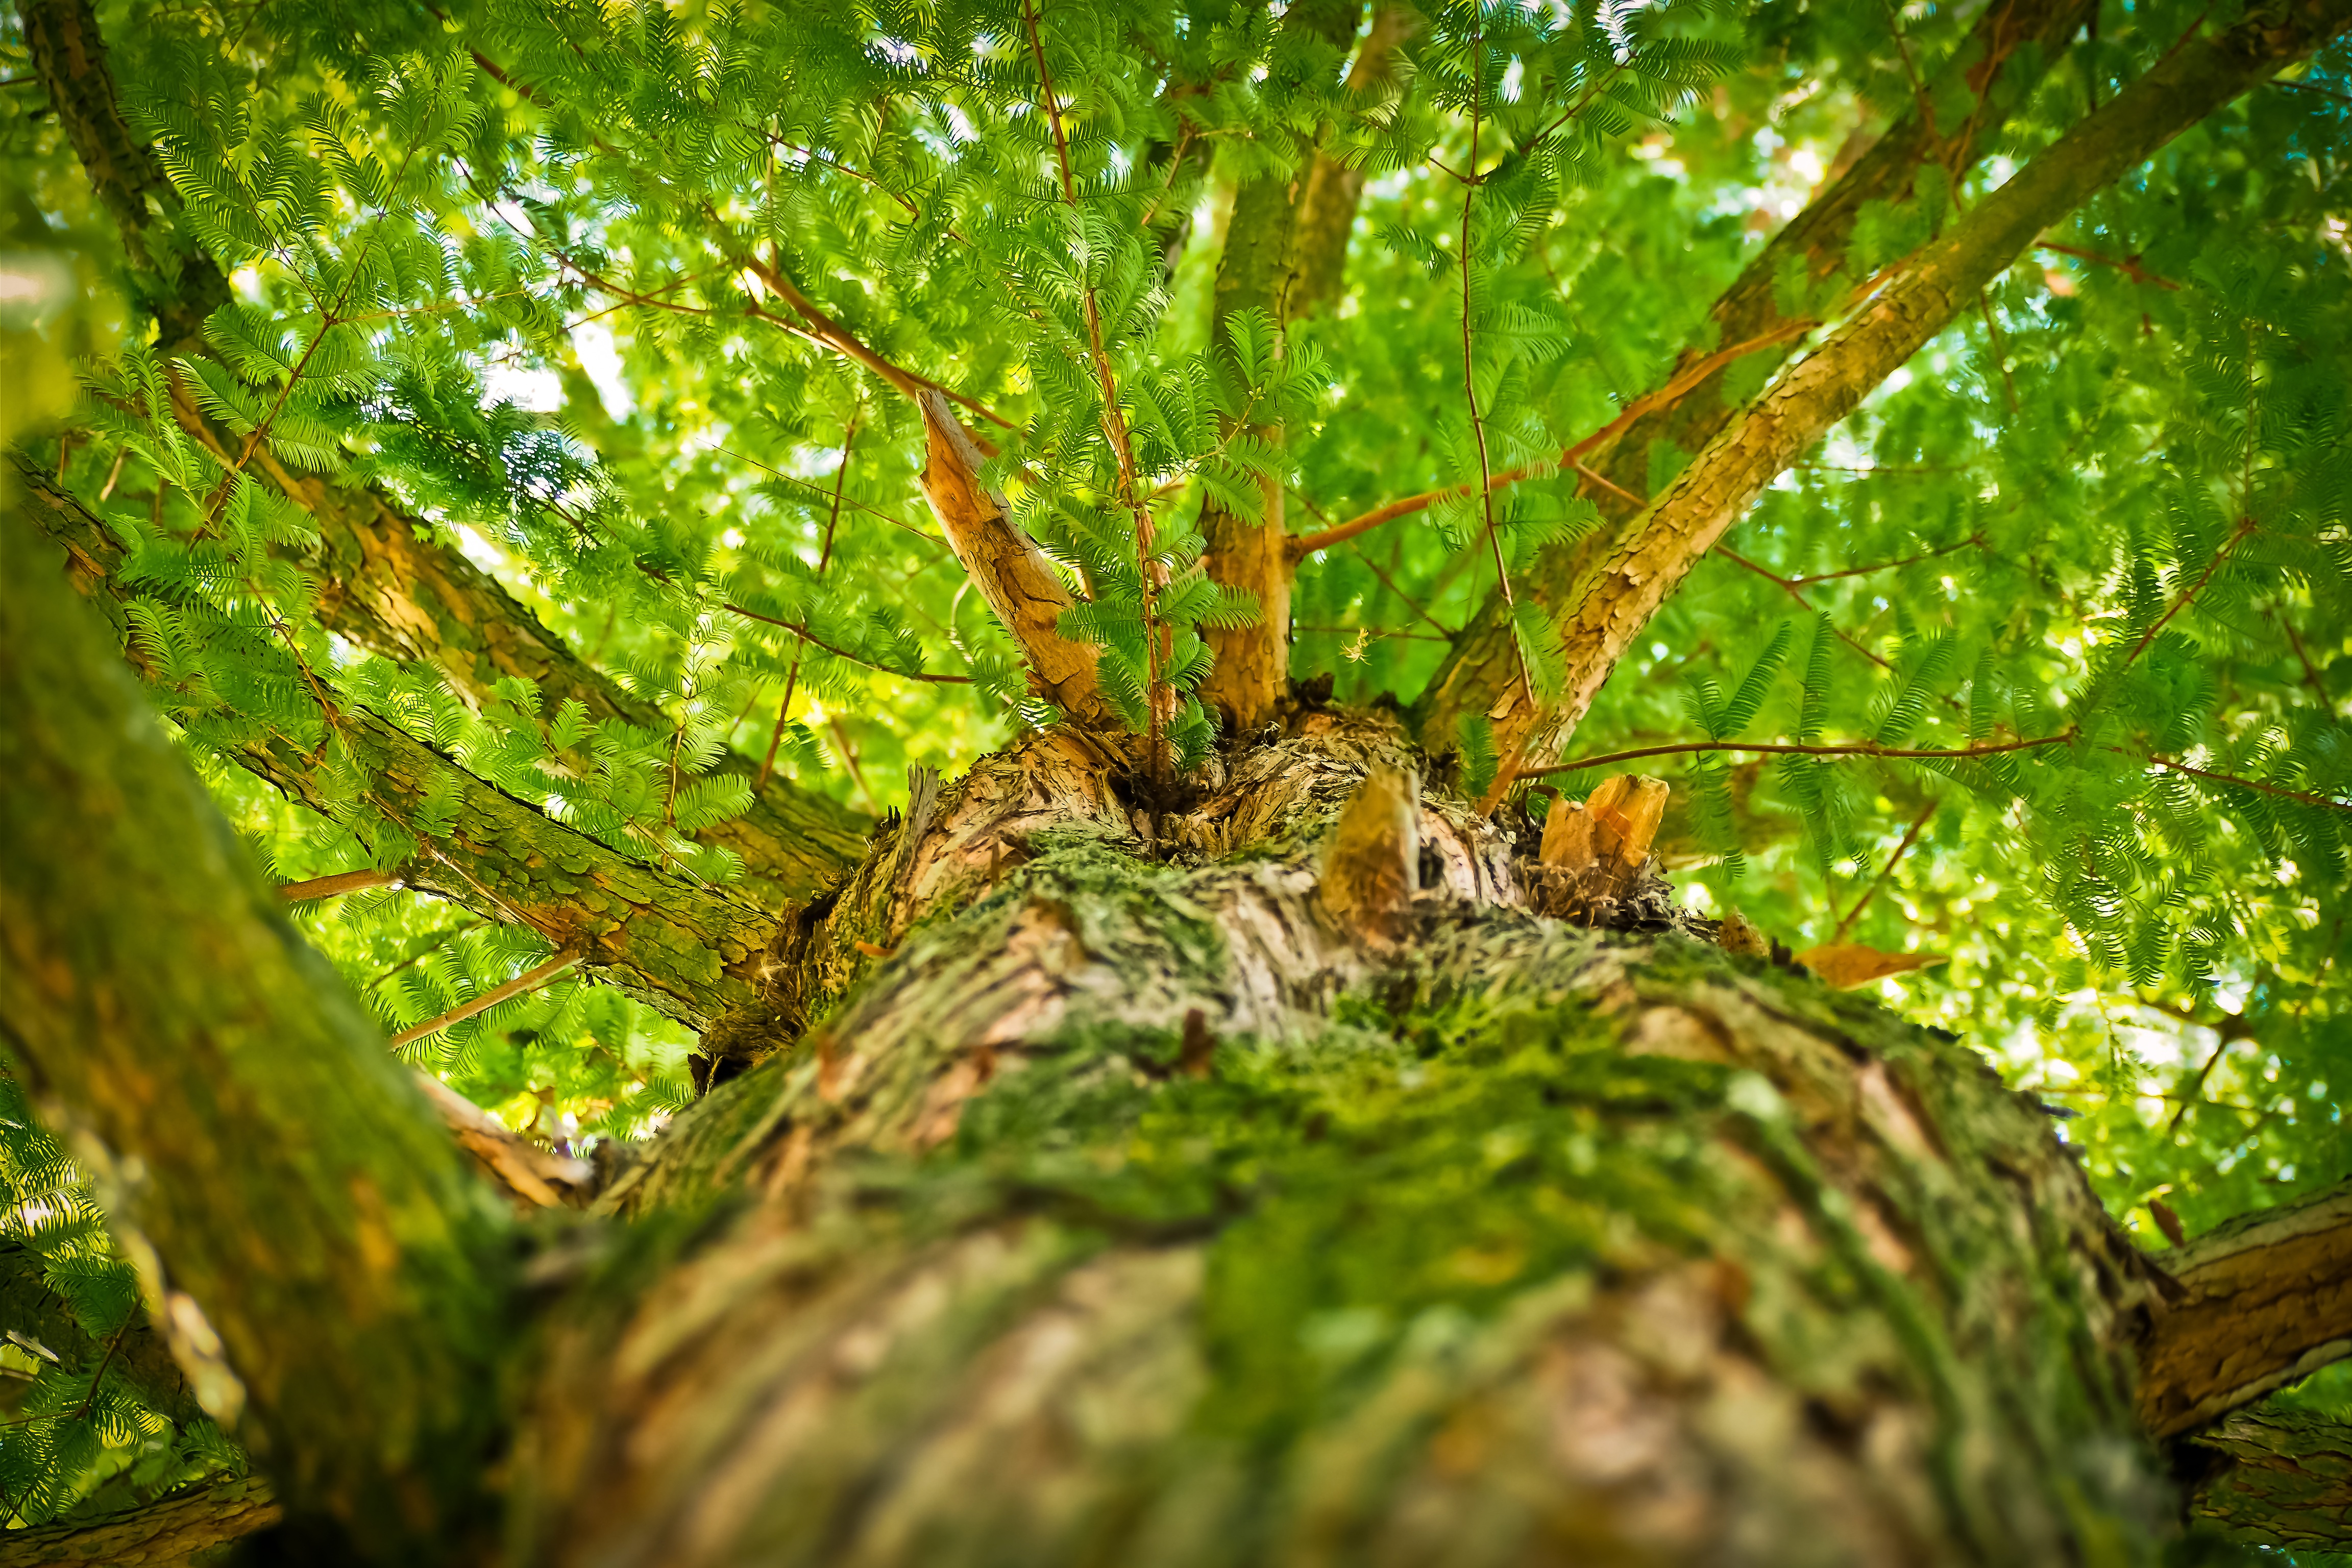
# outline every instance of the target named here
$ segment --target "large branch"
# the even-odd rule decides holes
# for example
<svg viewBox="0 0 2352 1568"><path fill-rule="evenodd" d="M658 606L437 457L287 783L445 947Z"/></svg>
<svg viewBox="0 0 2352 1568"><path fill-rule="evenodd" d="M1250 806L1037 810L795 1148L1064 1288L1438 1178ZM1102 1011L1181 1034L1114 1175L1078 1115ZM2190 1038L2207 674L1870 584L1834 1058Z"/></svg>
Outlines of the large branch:
<svg viewBox="0 0 2352 1568"><path fill-rule="evenodd" d="M1686 453L1702 450L1739 410L1726 395L1727 377L1769 372L1794 355L1807 321L1780 310L1778 283L1784 269L1800 269L1808 285L1818 285L1843 266L1857 219L1864 205L1909 199L1920 171L1941 164L1957 179L1990 148L2005 123L2007 105L2021 100L2095 8L2092 0L2008 0L1987 8L1967 40L1927 87L1928 100L1964 110L1960 124L1928 124L1916 111L1900 121L1778 233L1712 305L1705 338L1684 347L1660 384L1592 439L1563 452L1605 481L1582 486L1613 525L1577 544L1549 546L1517 575L1520 594L1555 614L1639 510L1625 496L1646 494L1652 453L1664 441ZM1492 595L1457 637L1422 701L1421 734L1434 749L1451 748L1460 713L1484 711L1516 679L1516 659L1499 595ZM1380 509L1370 520L1385 521L1427 505L1445 492L1434 491Z"/></svg>
<svg viewBox="0 0 2352 1568"><path fill-rule="evenodd" d="M2175 1279L2180 1290L2153 1314L2141 1350L2138 1405L2150 1433L2165 1437L2192 1430L2352 1352L2352 1182L2301 1202L2242 1216L2153 1259Z"/></svg>
<svg viewBox="0 0 2352 1568"><path fill-rule="evenodd" d="M341 486L282 465L264 443L248 466L312 517L321 542L310 567L321 583L317 614L328 629L383 658L430 664L473 703L486 702L498 680L517 676L535 685L549 710L577 699L592 717L666 730L670 724L656 704L625 690L582 658L497 581L379 489ZM88 0L26 0L27 39L46 86L89 176L119 223L134 260L165 247L180 204L151 147L126 130ZM771 901L805 896L854 865L863 847L862 822L847 808L772 776L745 814L701 831L697 838L740 855L748 879ZM167 353L209 354L201 331L204 316L228 297L226 283L211 259L189 243L172 277L152 274L143 300L163 322L159 348ZM185 387L175 384L172 416L222 462L231 461L232 445L205 417ZM714 771L753 775L756 764L730 753Z"/></svg>
<svg viewBox="0 0 2352 1568"><path fill-rule="evenodd" d="M1362 170L1344 168L1318 149L1303 148L1300 169L1279 168L1243 182L1235 195L1213 287L1214 333L1223 342L1234 315L1256 310L1285 329L1336 288L1363 181ZM1207 574L1217 584L1255 597L1261 614L1250 626L1202 628L1215 661L1199 693L1241 732L1258 729L1287 693L1292 562L1287 547L1283 487L1276 477L1261 481L1258 516L1244 516L1212 496L1204 500L1200 521ZM1281 23L1283 39L1292 46L1337 51L1352 41L1362 9L1360 0L1317 0L1290 5ZM1384 8L1347 80L1351 89L1367 91L1382 78L1407 24ZM1252 433L1278 441L1280 430L1260 423ZM1236 425L1223 421L1229 437Z"/></svg>
<svg viewBox="0 0 2352 1568"><path fill-rule="evenodd" d="M1076 721L1091 726L1118 726L1119 718L1105 699L1097 680L1096 647L1061 636L1057 618L1076 605L1076 597L1035 542L1012 520L1005 500L982 481L982 456L940 393L925 387L915 394L927 432L927 463L920 478L927 497L956 555L1027 661L1036 691Z"/></svg>
<svg viewBox="0 0 2352 1568"><path fill-rule="evenodd" d="M13 505L0 518L0 550L16 566L0 577L0 863L8 866L9 895L0 908L0 1033L29 1096L93 1170L118 1236L141 1268L151 1311L184 1363L224 1360L232 1378L197 1379L208 1410L239 1428L293 1501L341 1518L359 1540L387 1554L463 1517L487 1457L490 1405L478 1396L505 1348L504 1228L492 1201L347 987L288 924L283 907L162 729L92 614L41 561L39 537Z"/></svg>
<svg viewBox="0 0 2352 1568"><path fill-rule="evenodd" d="M100 35L89 0L26 0L19 12L35 71L98 198L120 227L125 242L135 303L158 318L161 349L170 353L200 341L205 318L230 298L227 282L193 237L179 227L180 204L150 145L129 128L121 115Z"/></svg>
<svg viewBox="0 0 2352 1568"><path fill-rule="evenodd" d="M0 1568L31 1568L35 1565L88 1564L94 1568L194 1568L225 1563L224 1552L236 1541L280 1522L284 1512L268 1483L257 1478L245 1480L208 1483L174 1493L145 1506L98 1518L58 1522L0 1534Z"/></svg>
<svg viewBox="0 0 2352 1568"><path fill-rule="evenodd" d="M2267 1408L2239 1412L2190 1439L2191 1447L2210 1460L2210 1468L2189 1485L2189 1512L2241 1542L2312 1552L2352 1551L2352 1426L2301 1410Z"/></svg>
<svg viewBox="0 0 2352 1568"><path fill-rule="evenodd" d="M446 897L487 919L530 926L559 949L575 952L585 968L698 1027L757 998L756 971L772 921L736 898L639 862L507 794L373 712L341 703L331 748L314 751L278 735L247 740L233 748L234 759L290 797L335 819L366 805L418 839L419 851L400 871L405 886ZM20 464L12 472L24 484L24 511L68 556L77 584L113 624L119 647L129 644L124 605L132 595L121 577L121 545L102 521L41 472ZM458 788L450 827L436 834L418 826L436 815L429 793L451 780Z"/></svg>
<svg viewBox="0 0 2352 1568"><path fill-rule="evenodd" d="M2088 117L1906 262L1823 345L1788 371L1680 473L1569 598L1559 627L1564 681L1557 700L1538 703L1518 685L1504 684L1487 710L1507 764L1497 776L1499 790L1517 769L1549 763L1626 650L1694 565L1791 461L1938 332L2047 228L2186 129L2352 24L2352 0L2299 0L2267 7L2217 37L2189 40L2110 102Z"/></svg>

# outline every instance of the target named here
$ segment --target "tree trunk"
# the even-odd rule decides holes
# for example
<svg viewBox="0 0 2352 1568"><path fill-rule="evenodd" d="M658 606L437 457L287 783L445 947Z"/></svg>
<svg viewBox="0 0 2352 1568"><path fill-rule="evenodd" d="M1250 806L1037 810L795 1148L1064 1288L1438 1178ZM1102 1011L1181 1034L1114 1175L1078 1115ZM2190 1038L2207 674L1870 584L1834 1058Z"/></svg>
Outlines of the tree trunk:
<svg viewBox="0 0 2352 1568"><path fill-rule="evenodd" d="M824 1025L700 1103L602 1205L654 1237L553 1314L517 1455L529 1560L572 1563L2023 1563L2145 1558L2165 1529L2166 1488L2133 1413L2132 1344L2154 1275L2105 1217L2040 1106L2005 1089L1976 1053L1781 967L1729 959L1680 932L1594 933L1526 912L1517 845L1453 803L1420 800L1383 920L1333 894L1345 856L1317 868L1333 818L1370 768L1412 760L1391 727L1308 712L1279 744L1239 757L1153 862L1078 751L1050 737L988 762L919 813L835 906L780 937L779 967L824 994L855 945L896 947ZM697 1217L727 1194L750 1201L716 1229Z"/></svg>

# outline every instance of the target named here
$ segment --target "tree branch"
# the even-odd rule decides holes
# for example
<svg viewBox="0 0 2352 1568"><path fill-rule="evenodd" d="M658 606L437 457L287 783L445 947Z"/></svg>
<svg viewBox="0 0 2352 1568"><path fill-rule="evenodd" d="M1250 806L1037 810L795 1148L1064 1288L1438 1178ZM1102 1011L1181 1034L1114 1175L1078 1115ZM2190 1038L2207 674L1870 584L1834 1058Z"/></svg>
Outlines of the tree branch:
<svg viewBox="0 0 2352 1568"><path fill-rule="evenodd" d="M927 430L927 460L920 482L951 548L1026 658L1036 691L1080 723L1101 727L1120 721L1100 690L1097 675L1097 649L1061 636L1057 618L1078 602L1039 545L1012 521L1004 499L982 483L980 452L937 392L918 396Z"/></svg>
<svg viewBox="0 0 2352 1568"><path fill-rule="evenodd" d="M152 1564L159 1568L218 1562L222 1550L238 1540L278 1523L285 1513L267 1480L251 1479L201 1483L143 1506L95 1519L52 1523L0 1533L0 1568L30 1568L36 1564Z"/></svg>
<svg viewBox="0 0 2352 1568"><path fill-rule="evenodd" d="M592 716L659 728L667 725L656 706L626 691L583 659L487 573L457 552L431 542L430 531L374 487L354 489L285 467L267 445L253 455L254 470L310 515L320 531L320 552L306 563L320 582L317 613L324 626L372 653L431 665L477 707L489 701L498 680L513 676L531 682L550 708L576 698ZM117 218L133 258L168 248L180 255L172 276L155 275L142 300L164 325L159 350L209 354L199 331L205 313L230 296L226 280L199 246L175 236L179 202L146 143L132 140L122 125L89 0L33 0L27 7L27 41L62 88L52 89L54 103L96 190ZM749 877L771 898L804 897L853 864L863 851L861 823L846 808L780 779L758 793L751 811L706 830L701 840L740 855ZM224 465L232 454L175 374L170 418ZM59 496L62 488L18 458L37 502ZM730 756L715 771L750 773L750 761Z"/></svg>
<svg viewBox="0 0 2352 1568"><path fill-rule="evenodd" d="M1785 467L1954 318L1959 309L2032 244L2036 234L2187 128L2352 23L2352 0L2299 0L2282 16L2264 14L2173 55L2067 133L1891 276L1872 300L1815 352L1791 369L1687 467L1587 580L1560 618L1564 690L1557 704L1531 705L1506 689L1489 710L1512 773L1555 752L1641 630L1695 564Z"/></svg>
<svg viewBox="0 0 2352 1568"><path fill-rule="evenodd" d="M1792 321L1780 307L1781 279L1792 273L1816 288L1844 265L1855 224L1866 205L1906 200L1920 170L1943 162L1956 178L1992 143L2002 116L1982 112L1987 103L2018 101L2095 9L2095 0L2008 0L1984 9L1971 32L1928 87L1933 102L1975 104L1958 132L1940 140L1915 111L1900 121L1772 238L1713 306L1704 336L1684 348L1664 386L1628 406L1624 414L1564 454L1563 461L1580 458L1632 494L1647 491L1651 454L1663 441L1684 452L1701 452L1738 411L1727 398L1727 373L1746 354L1777 347L1768 371L1787 359L1807 321ZM1512 651L1499 598L1490 598L1470 619L1412 715L1417 731L1433 750L1451 746L1461 713L1486 711L1514 678ZM1555 616L1618 541L1614 531L1605 528L1575 543L1547 546L1519 574L1526 595ZM1443 499L1442 490L1400 501L1346 526L1369 527ZM1622 527L1639 512L1609 490L1595 491L1602 510ZM1530 470L1502 476L1508 482L1538 475Z"/></svg>
<svg viewBox="0 0 2352 1568"><path fill-rule="evenodd" d="M1574 772L1594 767L1661 755L1718 752L1833 756L1856 755L1892 759L1964 759L2039 748L2073 741L2076 732L2071 729L2063 733L2038 738L1986 743L1954 749L1897 749L1864 742L1811 744L1715 742L1669 743L1598 755L1540 768L1519 770L1515 776L1524 778Z"/></svg>
<svg viewBox="0 0 2352 1568"><path fill-rule="evenodd" d="M2156 1259L2178 1287L2158 1298L2141 1344L2138 1408L2149 1433L2160 1438L2192 1430L2352 1353L2352 1183L2344 1183L2295 1203L2240 1216Z"/></svg>
<svg viewBox="0 0 2352 1568"><path fill-rule="evenodd" d="M1154 779L1165 779L1167 766L1162 736L1171 698L1162 675L1170 651L1157 609L1157 595L1164 584L1165 570L1158 561L1155 523L1139 485L1134 455L1104 336L1099 301L1093 281L1080 278L1080 300L1100 405L1099 425L1116 463L1119 500L1132 518L1137 555L1139 605L1148 660L1144 699L1147 719L1147 770ZM1052 133L1064 205L1076 216L1078 205L1067 139L1043 43L1034 0L1023 0L1022 13L1040 84L1041 99Z"/></svg>
<svg viewBox="0 0 2352 1568"><path fill-rule="evenodd" d="M1608 424L1563 449L1556 458L1500 470L1490 476L1486 488L1490 491L1528 480L1549 478L1561 467L1582 467L1579 459L1628 431L1645 416L1670 408L1736 360L1790 341L1819 323L1809 319L1789 322L1756 339L1716 352L1681 372L1661 388L1636 400ZM1412 494L1314 534L1294 537L1288 544L1292 556L1297 559L1356 537L1375 528L1446 500L1468 498L1480 493L1479 486L1466 483ZM1607 488L1638 504L1638 499L1612 483Z"/></svg>
<svg viewBox="0 0 2352 1568"><path fill-rule="evenodd" d="M277 892L288 903L319 900L349 893L401 885L399 872L382 869L364 868L279 886Z"/></svg>
<svg viewBox="0 0 2352 1568"><path fill-rule="evenodd" d="M1244 311L1263 311L1284 335L1318 300L1337 291L1364 174L1341 168L1310 144L1307 135L1277 133L1277 145L1305 167L1275 167L1242 182L1234 195L1213 289L1214 342L1230 343L1232 320ZM1217 584L1255 598L1261 613L1251 626L1200 629L1215 660L1199 692L1203 702L1224 712L1235 731L1254 731L1266 721L1288 691L1292 578L1297 556L1288 551L1284 488L1277 479L1258 480L1260 503L1255 518L1234 510L1213 494L1203 500L1200 519L1205 572ZM1362 9L1358 0L1302 0L1289 6L1279 24L1281 44L1340 50L1352 41ZM1388 67L1388 55L1411 24L1391 7L1381 12L1349 79L1351 89L1364 91ZM1226 440L1244 428L1276 443L1283 438L1278 426L1221 417L1220 433Z"/></svg>
<svg viewBox="0 0 2352 1568"><path fill-rule="evenodd" d="M1832 943L1842 942L1855 921L1890 879L1902 860L1931 820L1941 803L1931 798L1925 805L1869 888L1864 890L1837 924L1831 940Z"/></svg>
<svg viewBox="0 0 2352 1568"><path fill-rule="evenodd" d="M394 1050L440 1032L487 1011L506 1001L539 988L581 963L578 953L564 952L496 987L465 1002L431 1019L411 1026L394 1035L387 1043Z"/></svg>
<svg viewBox="0 0 2352 1568"><path fill-rule="evenodd" d="M729 896L645 865L517 800L371 711L345 705L331 754L269 735L245 741L227 754L290 797L337 821L371 808L419 843L399 875L406 887L448 898L485 918L528 926L556 948L577 948L589 969L698 1027L757 996L755 973L770 923L757 910ZM21 510L65 548L79 587L113 623L119 648L128 642L123 603L132 596L114 570L121 549L104 525L70 496L52 488ZM435 815L431 791L454 778L459 786L449 829L436 835L415 826Z"/></svg>
<svg viewBox="0 0 2352 1568"><path fill-rule="evenodd" d="M2242 1542L2304 1552L2341 1552L2352 1548L2352 1426L2303 1410L2271 1406L2240 1411L2189 1439L2189 1451L2208 1460L2209 1468L2189 1485L2188 1514L2219 1527L2230 1539Z"/></svg>

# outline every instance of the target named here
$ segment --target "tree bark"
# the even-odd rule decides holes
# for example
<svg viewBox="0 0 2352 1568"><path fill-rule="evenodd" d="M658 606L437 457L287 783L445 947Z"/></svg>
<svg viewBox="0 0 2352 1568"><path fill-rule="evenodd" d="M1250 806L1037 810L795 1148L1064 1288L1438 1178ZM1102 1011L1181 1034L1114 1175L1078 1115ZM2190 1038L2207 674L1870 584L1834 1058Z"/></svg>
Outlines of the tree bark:
<svg viewBox="0 0 2352 1568"><path fill-rule="evenodd" d="M148 1308L214 1417L237 1429L294 1500L338 1519L384 1552L457 1531L472 1508L493 1419L478 1393L504 1349L503 1217L340 979L303 944L89 614L51 572L18 567L0 577L0 862L9 867L9 896L0 907L0 1032L27 1093L94 1173L117 1235L140 1268ZM8 560L38 561L37 538L13 506L0 522Z"/></svg>
<svg viewBox="0 0 2352 1568"><path fill-rule="evenodd" d="M913 395L926 424L927 460L920 479L928 500L960 562L1025 658L1035 691L1081 725L1117 727L1119 720L1099 688L1097 648L1061 636L1057 619L1077 601L1040 546L1013 521L1004 499L982 482L982 455L941 394L920 388Z"/></svg>
<svg viewBox="0 0 2352 1568"><path fill-rule="evenodd" d="M661 1236L728 1193L757 1196L726 1226L555 1310L517 1449L531 1560L604 1564L1627 1561L1888 1563L2064 1562L2103 1531L2124 1561L2152 1561L2167 1505L2132 1409L2133 1337L2156 1279L2102 1213L2045 1116L1960 1046L1767 963L1735 963L1678 936L1609 937L1519 909L1514 843L1457 803L1413 798L1418 891L1384 866L1406 742L1383 721L1324 715L1313 730L1249 756L1167 831L1217 859L1192 870L1153 866L1078 752L1048 736L945 789L779 961L817 989L853 931L899 934L830 1019L698 1104L602 1205Z"/></svg>
<svg viewBox="0 0 2352 1568"><path fill-rule="evenodd" d="M2189 1513L2240 1542L2297 1551L2332 1552L2352 1548L2352 1426L2308 1412L2269 1408L2239 1412L2191 1439L2190 1449L2209 1462L2209 1468L2191 1483Z"/></svg>
<svg viewBox="0 0 2352 1568"><path fill-rule="evenodd" d="M228 756L291 798L339 822L374 816L374 837L399 836L400 879L409 888L446 897L486 919L529 926L558 950L577 952L586 969L690 1024L706 1027L735 1009L757 1006L757 976L774 921L737 894L709 888L635 859L509 795L376 714L344 703L324 747L314 749L278 734L237 738L225 748ZM19 462L27 515L67 555L69 573L111 625L119 646L137 664L123 605L131 595L119 573L122 548L105 524L43 473ZM427 827L428 800L454 783L454 808L443 831Z"/></svg>
<svg viewBox="0 0 2352 1568"><path fill-rule="evenodd" d="M106 1568L211 1568L229 1563L231 1551L239 1540L280 1522L285 1513L267 1482L256 1479L224 1482L173 1494L142 1508L98 1520L60 1522L0 1534L0 1568L31 1568L39 1564L86 1564Z"/></svg>
<svg viewBox="0 0 2352 1568"><path fill-rule="evenodd" d="M1505 684L1487 709L1505 763L1495 789L1507 788L1517 768L1539 767L1551 761L1626 649L1699 559L1786 466L1942 329L2047 227L2185 129L2352 25L2348 0L2280 0L2215 37L2189 40L1984 198L1935 241L1899 266L1859 312L1772 385L1675 478L1577 586L1559 624L1564 680L1557 700L1530 701L1522 684Z"/></svg>
<svg viewBox="0 0 2352 1568"><path fill-rule="evenodd" d="M2242 1216L2158 1258L2173 1283L2152 1317L2142 1352L2141 1415L2151 1433L2166 1437L2194 1429L2352 1352L2352 1182L2299 1203Z"/></svg>

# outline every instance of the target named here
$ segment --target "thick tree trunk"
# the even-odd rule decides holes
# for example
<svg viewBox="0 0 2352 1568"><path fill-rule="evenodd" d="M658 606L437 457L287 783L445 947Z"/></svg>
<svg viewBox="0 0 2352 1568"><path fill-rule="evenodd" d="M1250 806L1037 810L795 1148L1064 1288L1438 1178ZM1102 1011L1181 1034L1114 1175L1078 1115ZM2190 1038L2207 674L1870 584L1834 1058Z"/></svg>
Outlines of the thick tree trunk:
<svg viewBox="0 0 2352 1568"><path fill-rule="evenodd" d="M1326 835L1370 769L1411 763L1402 737L1378 722L1307 713L1280 745L1244 754L1175 828L1176 863L1155 863L1081 750L1045 738L931 796L835 903L789 926L776 956L803 1008L846 977L842 954L896 944L827 1023L701 1103L604 1202L649 1241L553 1315L518 1452L530 1560L560 1563L2010 1563L2148 1559L2166 1527L2166 1488L2133 1414L2131 1362L2156 1277L2107 1221L2039 1107L2006 1090L1974 1053L1783 969L1730 961L1679 934L1612 938L1525 913L1517 845L1456 805L1423 799L1392 835L1413 875L1366 879L1366 826L1325 867ZM690 1218L730 1193L754 1200L718 1229ZM1386 881L1385 919L1367 920L1362 889Z"/></svg>

